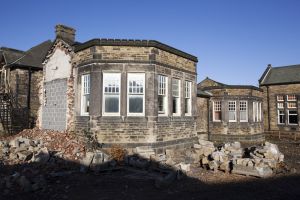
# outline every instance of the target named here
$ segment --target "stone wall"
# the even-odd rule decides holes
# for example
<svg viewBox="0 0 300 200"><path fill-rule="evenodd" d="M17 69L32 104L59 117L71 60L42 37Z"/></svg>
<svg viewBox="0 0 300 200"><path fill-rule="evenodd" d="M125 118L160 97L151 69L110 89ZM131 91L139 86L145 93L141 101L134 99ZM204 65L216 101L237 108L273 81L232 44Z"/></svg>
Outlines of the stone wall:
<svg viewBox="0 0 300 200"><path fill-rule="evenodd" d="M289 84L285 85L278 85L262 86L264 98L264 106L265 126L265 130L273 131L300 131L299 126L300 102L300 84ZM283 95L285 96L289 94L296 94L297 98L298 123L298 125L288 125L287 123L283 125L278 125L277 106L277 95ZM288 117L286 112L286 119ZM269 108L268 112L268 104L269 104ZM270 115L269 117L268 113L269 112ZM267 101L269 98L269 102ZM269 129L270 126L270 130Z"/></svg>
<svg viewBox="0 0 300 200"><path fill-rule="evenodd" d="M27 69L14 69L10 71L10 88L13 95L16 98L18 106L24 108L28 108L28 104L29 74L29 70ZM29 115L30 113L30 125L31 127L35 126L37 118L38 118L38 112L40 105L39 94L40 96L40 89L42 81L43 75L42 70L33 70L32 72L31 70L30 96L29 100L30 106Z"/></svg>
<svg viewBox="0 0 300 200"><path fill-rule="evenodd" d="M183 70L191 72L196 74L196 62L190 60L182 57L162 50L154 47L145 47L123 46L95 46L83 50L76 53L76 57L72 61L77 64L83 63L92 62L93 60L98 62L102 61L102 62L106 61L113 62L129 62L136 63L134 62L143 63L158 63L164 65L166 65L171 68L175 68L179 70Z"/></svg>
<svg viewBox="0 0 300 200"><path fill-rule="evenodd" d="M207 98L197 97L197 114L198 114L197 118L196 127L197 133L208 133L208 103L209 99Z"/></svg>
<svg viewBox="0 0 300 200"><path fill-rule="evenodd" d="M44 83L44 92L43 97L44 103L42 107L42 128L45 129L49 129L61 131L65 130L67 121L66 122L67 106L67 79L57 79L52 81Z"/></svg>
<svg viewBox="0 0 300 200"><path fill-rule="evenodd" d="M262 133L264 132L263 121L263 114L261 117L262 121L258 122L254 122L253 117L253 101L262 103L262 98L258 97L246 96L229 96L223 97L225 96L221 97L212 97L210 100L210 117L209 130L210 134L214 134L237 135L251 135L255 134ZM217 101L215 100L223 102L222 103L222 121L219 122L213 121L213 101ZM240 122L239 100L240 101L247 101L248 103L248 121L246 122ZM236 122L229 122L228 117L228 101L236 101Z"/></svg>
<svg viewBox="0 0 300 200"><path fill-rule="evenodd" d="M94 59L85 65L83 64L89 57L91 49L85 50L76 54L76 58L74 62L78 64L75 70L75 90L77 91L75 95L75 129L78 135L90 134L94 136L99 143L104 143L105 146L110 146L114 144L119 144L126 147L131 147L143 145L149 145L155 148L165 148L169 147L191 145L196 139L196 122L195 118L196 112L196 107L193 107L191 116L184 116L184 80L192 81L192 105L196 104L196 77L194 72L181 71L179 68L170 68L165 65L161 65L148 63L141 63L129 62L129 59L133 60L140 59L149 59L149 53L152 48L129 47L95 47L98 52L98 48L102 51L110 49L113 53L113 55L106 54L99 56L103 59L114 59L119 62L110 61L105 63L98 62L100 59ZM103 72L121 72L121 97L120 95L121 105L120 116L111 117L102 115L102 80ZM145 116L139 117L133 117L127 116L127 73L132 72L144 72L146 77L145 82ZM158 107L157 103L158 95L158 88L157 74L168 76L168 87L169 92L168 107L172 108L171 83L172 78L176 78L181 80L181 102L181 116L172 116L172 111L170 108L166 116L158 116ZM90 73L91 79L90 108L90 116L80 116L80 102L81 74ZM124 63L120 62L124 58ZM137 55L138 51L142 54Z"/></svg>

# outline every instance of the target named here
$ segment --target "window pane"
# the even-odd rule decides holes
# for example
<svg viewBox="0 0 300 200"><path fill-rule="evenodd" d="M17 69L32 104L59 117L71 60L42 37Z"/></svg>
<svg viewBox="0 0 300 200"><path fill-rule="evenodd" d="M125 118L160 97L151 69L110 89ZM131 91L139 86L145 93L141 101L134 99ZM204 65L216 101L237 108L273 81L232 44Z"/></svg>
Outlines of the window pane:
<svg viewBox="0 0 300 200"><path fill-rule="evenodd" d="M296 108L297 106L296 102L288 102L288 108Z"/></svg>
<svg viewBox="0 0 300 200"><path fill-rule="evenodd" d="M290 101L296 101L296 95L287 95L287 100Z"/></svg>
<svg viewBox="0 0 300 200"><path fill-rule="evenodd" d="M217 120L220 121L221 119L221 111L215 111L214 113L214 117L215 119L213 120Z"/></svg>
<svg viewBox="0 0 300 200"><path fill-rule="evenodd" d="M242 121L246 121L247 119L247 112L245 111L240 111L240 120Z"/></svg>
<svg viewBox="0 0 300 200"><path fill-rule="evenodd" d="M235 111L229 111L229 120L231 121L235 121L236 119L236 115Z"/></svg>
<svg viewBox="0 0 300 200"><path fill-rule="evenodd" d="M164 113L164 96L160 95L158 97L158 110L160 113Z"/></svg>
<svg viewBox="0 0 300 200"><path fill-rule="evenodd" d="M179 104L179 98L177 97L173 97L173 113L179 113L179 107L180 109Z"/></svg>
<svg viewBox="0 0 300 200"><path fill-rule="evenodd" d="M173 79L172 82L172 95L176 97L179 97L179 80L177 79Z"/></svg>
<svg viewBox="0 0 300 200"><path fill-rule="evenodd" d="M129 96L129 112L132 113L143 113L143 96L141 95L131 95L133 96Z"/></svg>
<svg viewBox="0 0 300 200"><path fill-rule="evenodd" d="M190 104L189 106L190 99L186 98L185 99L185 113L189 113L190 109Z"/></svg>
<svg viewBox="0 0 300 200"><path fill-rule="evenodd" d="M290 112L289 119L289 124L298 124L298 115L291 115L291 114Z"/></svg>
<svg viewBox="0 0 300 200"><path fill-rule="evenodd" d="M284 103L278 103L277 106L279 108L284 108Z"/></svg>
<svg viewBox="0 0 300 200"><path fill-rule="evenodd" d="M282 95L277 95L277 101L284 101L284 96Z"/></svg>
<svg viewBox="0 0 300 200"><path fill-rule="evenodd" d="M91 95L85 95L84 98L84 112L88 113L89 111L89 96Z"/></svg>
<svg viewBox="0 0 300 200"><path fill-rule="evenodd" d="M118 113L119 111L119 96L117 95L109 95L105 96L105 112L110 113Z"/></svg>

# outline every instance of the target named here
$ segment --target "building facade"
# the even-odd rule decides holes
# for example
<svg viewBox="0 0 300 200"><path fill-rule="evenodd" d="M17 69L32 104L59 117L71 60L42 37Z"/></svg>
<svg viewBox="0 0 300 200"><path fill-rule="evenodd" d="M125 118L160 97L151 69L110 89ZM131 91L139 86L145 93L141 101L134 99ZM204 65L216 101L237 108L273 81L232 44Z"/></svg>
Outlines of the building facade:
<svg viewBox="0 0 300 200"><path fill-rule="evenodd" d="M1 132L4 134L12 134L17 133L25 128L33 128L37 119L39 107L40 107L39 97L41 86L40 84L42 79L42 62L52 43L50 40L41 43L38 45L33 47L27 51L23 51L4 47L0 48L0 65L1 69L0 76L0 114Z"/></svg>
<svg viewBox="0 0 300 200"><path fill-rule="evenodd" d="M44 91L42 99L43 103L41 111L41 128L59 130L71 130L80 135L92 135L100 143L107 147L113 144L119 144L125 147L132 147L144 145L160 148L191 145L197 140L196 129L196 68L197 58L191 55L159 42L151 40L121 40L95 39L82 43L75 42L75 29L61 25L56 25L56 39L44 62Z"/></svg>
<svg viewBox="0 0 300 200"><path fill-rule="evenodd" d="M300 65L294 65L278 67L273 67L269 65L263 74L259 81L260 87L263 91L264 106L263 108L265 119L264 117L265 130L268 131L293 131L291 132L299 131L299 111L300 100L299 102L300 94Z"/></svg>
<svg viewBox="0 0 300 200"><path fill-rule="evenodd" d="M262 90L254 86L240 85L227 85L207 78L198 84L198 91L204 91L210 95L208 106L208 132L208 136L209 140L220 142L229 141L244 141L242 142L260 141L264 141L264 134L262 106L263 101L262 96Z"/></svg>

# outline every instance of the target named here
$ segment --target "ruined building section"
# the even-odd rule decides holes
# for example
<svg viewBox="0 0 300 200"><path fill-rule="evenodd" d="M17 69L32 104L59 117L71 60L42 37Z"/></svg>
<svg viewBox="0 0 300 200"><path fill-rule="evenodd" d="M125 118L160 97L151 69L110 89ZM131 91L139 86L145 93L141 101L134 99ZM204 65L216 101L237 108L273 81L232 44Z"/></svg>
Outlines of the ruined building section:
<svg viewBox="0 0 300 200"><path fill-rule="evenodd" d="M27 51L22 51L4 47L0 48L0 64L1 68L0 87L0 117L3 133L10 134L16 133L25 128L33 128L36 124L40 102L39 99L40 82L42 78L42 62L51 45L51 41L46 41L34 47L33 47Z"/></svg>
<svg viewBox="0 0 300 200"><path fill-rule="evenodd" d="M197 111L197 123L196 129L198 137L202 139L208 139L209 127L209 103L211 95L210 93L198 89L197 94L197 103L196 107Z"/></svg>
<svg viewBox="0 0 300 200"><path fill-rule="evenodd" d="M196 134L195 108L196 100L196 57L155 41L125 40L115 40L95 39L79 45L75 47L75 57L73 61L75 63L76 97L75 103L76 129L80 134L90 132L96 136L97 141L107 147L113 144L119 144L128 148L142 145L151 146L157 149L170 147L190 145L197 139ZM89 106L85 105L87 98L89 99ZM91 89L86 90L87 86Z"/></svg>
<svg viewBox="0 0 300 200"><path fill-rule="evenodd" d="M269 64L259 81L260 87L263 91L264 106L265 128L266 131L299 132L299 117L300 109L299 111L300 99L300 65L294 65L278 67L273 67Z"/></svg>
<svg viewBox="0 0 300 200"><path fill-rule="evenodd" d="M73 75L71 62L73 51L73 47L75 35L75 30L71 28L61 25L56 25L56 38L51 48L48 53L44 62L43 79L43 89L41 113L40 126L43 129L49 129L61 131L70 130L70 124L73 119L72 114L73 110L72 108L74 105L70 102L74 102L74 94L72 90L73 86Z"/></svg>
<svg viewBox="0 0 300 200"><path fill-rule="evenodd" d="M264 140L263 114L262 110L263 104L263 94L261 89L254 86L240 85L228 85L220 83L208 78L207 78L198 84L198 91L203 91L208 92L211 96L209 102L209 111L208 115L209 121L209 125L208 136L209 140L221 142L228 141L260 141Z"/></svg>

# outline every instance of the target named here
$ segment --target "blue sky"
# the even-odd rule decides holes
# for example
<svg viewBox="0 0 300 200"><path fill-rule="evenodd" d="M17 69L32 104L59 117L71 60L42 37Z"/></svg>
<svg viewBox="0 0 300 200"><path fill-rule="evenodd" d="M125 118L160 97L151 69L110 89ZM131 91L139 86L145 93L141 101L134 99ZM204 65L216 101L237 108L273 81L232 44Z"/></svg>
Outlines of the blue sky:
<svg viewBox="0 0 300 200"><path fill-rule="evenodd" d="M54 26L59 23L74 27L77 31L76 39L81 42L94 38L145 39L152 39L157 40L194 55L198 57L198 82L207 76L220 82L231 84L248 84L257 85L258 80L268 64L275 66L280 66L296 64L300 64L300 0L186 0L182 1L170 0L119 0L101 1L81 0L59 0L45 1L31 0L22 1L12 0L1 1L1 13L0 46L5 46L25 50L47 39L54 39Z"/></svg>

